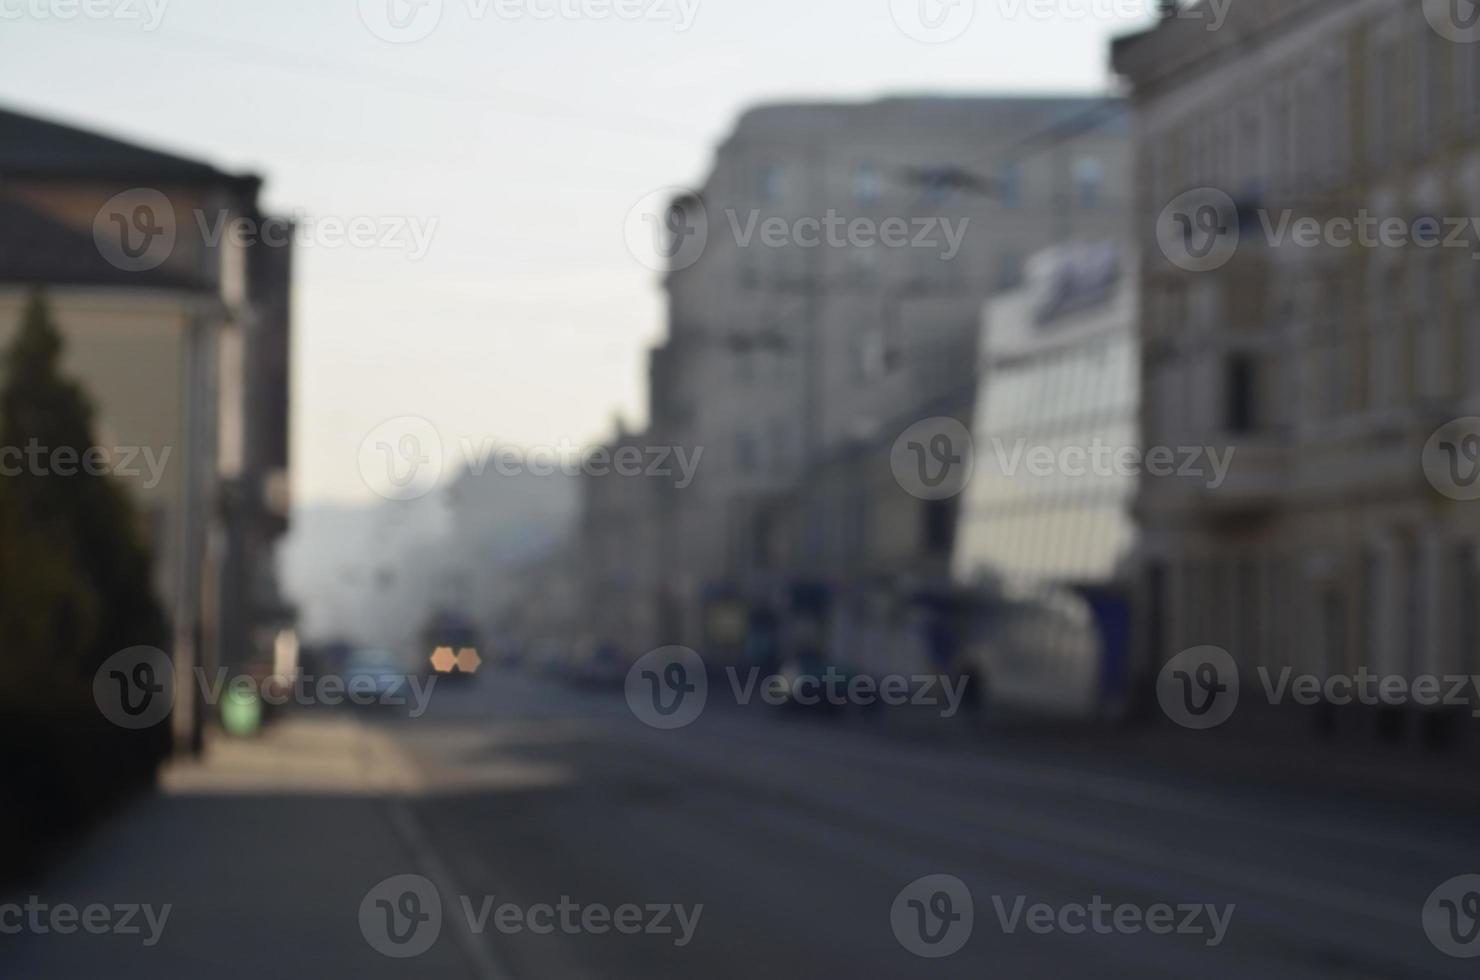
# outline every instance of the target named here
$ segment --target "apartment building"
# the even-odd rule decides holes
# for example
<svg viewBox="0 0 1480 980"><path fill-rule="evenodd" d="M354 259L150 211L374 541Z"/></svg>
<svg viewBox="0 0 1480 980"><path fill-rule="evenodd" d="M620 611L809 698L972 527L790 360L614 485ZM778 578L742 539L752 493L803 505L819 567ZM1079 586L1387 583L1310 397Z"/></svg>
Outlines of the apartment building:
<svg viewBox="0 0 1480 980"><path fill-rule="evenodd" d="M155 558L155 586L174 629L173 653L185 693L199 690L188 674L197 665L270 661L276 633L291 625L293 614L277 594L273 550L288 517L288 408L291 260L289 247L245 247L228 235L210 241L204 230L238 218L260 222L258 177L228 174L207 164L22 113L0 110L0 345L9 342L31 291L41 288L66 343L64 369L79 380L95 403L100 448L135 462L114 472L138 503ZM181 697L175 715L177 738L186 744L198 740L201 718L196 705Z"/></svg>
<svg viewBox="0 0 1480 980"><path fill-rule="evenodd" d="M1121 213L1107 202L1124 181L1126 135L1117 102L1092 98L893 98L870 103L769 104L747 112L717 152L713 170L698 192L674 203L685 227L706 229L703 253L668 273L669 334L652 359L652 441L705 448L704 465L691 487L661 493L659 634L720 656L733 655L749 610L828 594L851 579L917 573L923 563L946 575L952 511L935 506L929 516L889 478L888 451L900 427L927 414L971 417L980 305L995 290L1019 284L1028 254L1052 242L1116 234Z"/></svg>
<svg viewBox="0 0 1480 980"><path fill-rule="evenodd" d="M580 478L580 535L582 558L579 569L584 610L579 620L590 634L581 640L583 658L595 655L598 648L630 661L655 646L657 606L658 502L662 487L648 471L652 460L646 433L627 431L619 420L614 438L591 452L586 459L586 471ZM668 471L671 464L665 459L660 468Z"/></svg>
<svg viewBox="0 0 1480 980"><path fill-rule="evenodd" d="M1225 647L1262 701L1259 671L1290 669L1326 678L1363 671L1407 677L1480 671L1476 603L1479 512L1433 477L1441 429L1480 406L1480 324L1475 323L1476 252L1473 228L1454 238L1455 218L1480 213L1480 47L1450 15L1454 5L1385 0L1241 0L1217 31L1195 16L1171 17L1114 45L1115 68L1131 83L1138 126L1138 237L1143 247L1143 441L1150 446L1231 447L1237 454L1226 482L1215 488L1174 480L1143 479L1136 506L1144 535L1145 640L1160 660L1204 643ZM1415 712L1395 700L1368 713L1354 709L1351 728L1442 734L1451 712ZM1345 714L1323 708L1321 722L1332 725Z"/></svg>

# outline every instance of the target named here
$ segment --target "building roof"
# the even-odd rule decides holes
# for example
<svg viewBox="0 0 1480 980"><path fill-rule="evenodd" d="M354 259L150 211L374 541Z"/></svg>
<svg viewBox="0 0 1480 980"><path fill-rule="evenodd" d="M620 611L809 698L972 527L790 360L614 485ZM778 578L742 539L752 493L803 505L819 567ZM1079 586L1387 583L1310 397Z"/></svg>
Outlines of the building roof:
<svg viewBox="0 0 1480 980"><path fill-rule="evenodd" d="M1011 95L1005 96L898 96L863 102L781 102L758 105L741 114L730 140L753 138L824 142L840 131L863 129L887 132L924 128L938 132L943 125L1028 131L1067 122L1082 115L1117 106L1120 100L1103 96Z"/></svg>
<svg viewBox="0 0 1480 980"><path fill-rule="evenodd" d="M90 235L63 223L13 196L0 193L0 284L91 285L178 289L206 288L203 284L166 265L144 272L126 271L107 261Z"/></svg>
<svg viewBox="0 0 1480 980"><path fill-rule="evenodd" d="M1182 3L1177 14L1165 18L1143 30L1115 38L1111 46L1111 61L1116 72L1129 78L1138 88L1167 83L1185 72L1205 73L1215 57L1238 58L1252 46L1292 29L1298 21L1345 8L1352 0L1218 0L1194 0Z"/></svg>
<svg viewBox="0 0 1480 980"><path fill-rule="evenodd" d="M189 184L227 184L253 191L261 181L256 176L228 174L212 165L65 124L0 108L0 180L17 176L70 179L89 177Z"/></svg>

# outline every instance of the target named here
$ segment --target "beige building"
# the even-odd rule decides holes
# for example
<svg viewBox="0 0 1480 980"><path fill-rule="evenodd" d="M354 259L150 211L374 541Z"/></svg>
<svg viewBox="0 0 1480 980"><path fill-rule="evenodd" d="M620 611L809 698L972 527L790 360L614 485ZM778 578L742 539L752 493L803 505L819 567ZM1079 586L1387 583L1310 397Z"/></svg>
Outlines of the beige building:
<svg viewBox="0 0 1480 980"><path fill-rule="evenodd" d="M190 668L270 657L274 632L292 618L276 595L270 545L287 525L288 249L246 248L227 235L211 242L209 230L233 219L263 220L257 209L258 178L229 175L207 165L18 113L0 112L0 346L10 341L30 292L41 288L66 343L64 369L81 382L96 406L96 436L114 474L129 490L144 516L155 561L155 585L174 629L174 655L184 691L197 691ZM190 742L198 736L200 716L189 699L181 698L176 711L177 737Z"/></svg>
<svg viewBox="0 0 1480 980"><path fill-rule="evenodd" d="M1476 602L1480 512L1435 481L1435 430L1480 408L1480 325L1475 322L1476 241L1467 217L1461 242L1450 238L1461 216L1480 215L1480 46L1441 19L1448 5L1386 0L1240 0L1216 32L1195 16L1175 17L1115 44L1115 68L1131 82L1139 130L1138 236L1143 247L1143 437L1146 445L1224 447L1237 450L1228 481L1216 489L1179 479L1143 480L1137 507L1144 534L1145 639L1160 660L1204 643L1226 647L1244 674L1245 701L1266 702L1258 671L1291 668L1326 678L1363 671L1400 676L1480 672ZM1355 712L1350 727L1402 734L1412 711ZM1424 712L1424 730L1438 734L1450 712ZM1392 235L1377 235L1369 221L1390 222Z"/></svg>

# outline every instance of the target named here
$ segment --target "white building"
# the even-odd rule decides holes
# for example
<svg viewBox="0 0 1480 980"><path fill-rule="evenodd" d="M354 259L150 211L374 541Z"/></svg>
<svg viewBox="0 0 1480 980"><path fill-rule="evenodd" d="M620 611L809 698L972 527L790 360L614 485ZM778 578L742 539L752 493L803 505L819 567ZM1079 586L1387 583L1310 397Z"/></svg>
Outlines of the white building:
<svg viewBox="0 0 1480 980"><path fill-rule="evenodd" d="M1138 265L1133 251L1117 242L1078 243L1050 248L1030 258L1027 285L994 298L983 312L981 388L972 429L976 465L961 499L953 560L954 576L981 602L966 638L968 663L997 705L1083 716L1122 708L1147 666L1130 645L1128 564L1136 543L1132 507L1144 468L1139 440Z"/></svg>

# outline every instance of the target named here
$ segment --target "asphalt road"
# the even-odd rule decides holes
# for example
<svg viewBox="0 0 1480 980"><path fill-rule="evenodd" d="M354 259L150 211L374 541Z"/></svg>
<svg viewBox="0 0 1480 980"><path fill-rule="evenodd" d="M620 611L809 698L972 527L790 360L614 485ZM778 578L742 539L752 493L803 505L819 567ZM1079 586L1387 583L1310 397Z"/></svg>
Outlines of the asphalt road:
<svg viewBox="0 0 1480 980"><path fill-rule="evenodd" d="M467 687L439 689L424 717L374 719L412 759L423 789L407 803L450 918L488 909L481 934L457 924L464 943L485 953L481 972L521 978L784 977L1472 977L1480 963L1440 953L1424 929L1424 904L1443 882L1480 869L1473 814L1417 808L1379 794L1264 786L1151 764L1092 742L1067 750L1060 741L1035 749L960 732L902 739L875 719L842 721L715 708L681 731L658 731L638 722L618 692L580 693L514 673L488 671ZM565 901L575 926L586 908L640 905L653 932L531 931L522 911ZM687 937L646 910L654 905L703 906ZM1462 884L1454 895L1460 940L1469 926Z"/></svg>
<svg viewBox="0 0 1480 980"><path fill-rule="evenodd" d="M1376 767L1370 780L1264 778L1258 764L1235 773L1200 750L1161 757L1156 742L1117 736L1023 737L961 725L919 727L895 715L823 719L723 707L718 698L687 728L660 732L638 721L619 691L587 693L490 667L471 684L438 686L424 716L317 708L291 713L253 740L216 739L206 759L173 765L160 792L113 816L44 880L0 897L0 976L34 980L251 980L257 978L560 980L567 978L755 978L1474 977L1480 960L1445 956L1425 929L1424 906L1434 896L1434 935L1458 951L1480 953L1480 879L1437 888L1480 867L1473 805L1438 806ZM156 939L116 928L96 935L29 926L12 935L6 901L171 909Z"/></svg>

